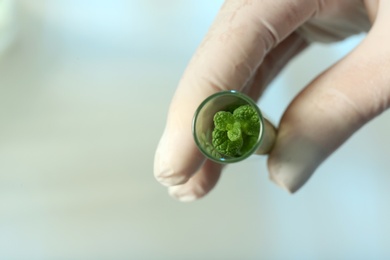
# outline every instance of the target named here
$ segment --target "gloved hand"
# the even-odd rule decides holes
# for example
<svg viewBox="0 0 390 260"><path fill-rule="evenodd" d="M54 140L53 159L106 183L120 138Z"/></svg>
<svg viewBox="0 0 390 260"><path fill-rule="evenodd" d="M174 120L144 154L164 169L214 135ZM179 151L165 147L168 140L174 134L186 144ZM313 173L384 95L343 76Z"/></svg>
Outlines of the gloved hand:
<svg viewBox="0 0 390 260"><path fill-rule="evenodd" d="M208 96L218 91L234 89L245 93L257 100L269 82L275 77L285 64L313 41L331 42L343 39L353 34L365 31L369 31L365 39L347 56L321 74L312 82L294 99L285 112L281 120L275 147L269 155L268 164L270 178L277 184L290 192L295 192L306 182L321 162L340 146L344 141L363 125L389 107L390 95L390 1L382 0L265 0L227 0L222 7L213 25L191 61L180 82L171 104L165 130L158 146L155 157L154 173L157 180L166 186L170 186L169 193L174 197L182 201L192 201L205 195L212 189L218 180L223 166L205 159L195 145L191 131L191 121L197 106Z"/></svg>

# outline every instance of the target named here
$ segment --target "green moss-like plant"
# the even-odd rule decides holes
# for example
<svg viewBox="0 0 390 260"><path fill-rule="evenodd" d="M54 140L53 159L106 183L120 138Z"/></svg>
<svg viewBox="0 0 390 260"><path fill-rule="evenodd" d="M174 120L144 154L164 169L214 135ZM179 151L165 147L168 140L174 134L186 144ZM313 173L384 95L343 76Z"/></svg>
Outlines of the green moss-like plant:
<svg viewBox="0 0 390 260"><path fill-rule="evenodd" d="M214 129L212 133L212 144L217 152L225 156L232 157L239 157L251 150L257 141L260 130L260 119L256 110L250 105L241 105L232 112L222 111L217 112L214 116Z"/></svg>

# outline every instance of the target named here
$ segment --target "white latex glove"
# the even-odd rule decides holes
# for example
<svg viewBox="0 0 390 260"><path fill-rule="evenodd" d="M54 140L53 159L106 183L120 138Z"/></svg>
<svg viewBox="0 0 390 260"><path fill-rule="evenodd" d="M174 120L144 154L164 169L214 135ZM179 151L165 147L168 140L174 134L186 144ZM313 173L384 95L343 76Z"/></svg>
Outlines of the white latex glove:
<svg viewBox="0 0 390 260"><path fill-rule="evenodd" d="M169 193L174 197L182 201L191 201L203 196L211 190L218 180L223 166L205 159L194 143L191 128L191 121L197 107L208 96L219 91L232 89L243 91L257 101L266 86L277 74L286 63L313 41L336 41L362 31L369 31L365 39L350 54L321 74L300 93L292 102L281 119L276 144L268 159L270 178L277 184L290 192L294 192L304 184L319 165L348 138L363 125L389 107L390 95L390 0L381 0L227 0L222 7L212 27L194 56L184 74L171 103L166 128L156 151L154 171L156 179L166 186L170 186Z"/></svg>

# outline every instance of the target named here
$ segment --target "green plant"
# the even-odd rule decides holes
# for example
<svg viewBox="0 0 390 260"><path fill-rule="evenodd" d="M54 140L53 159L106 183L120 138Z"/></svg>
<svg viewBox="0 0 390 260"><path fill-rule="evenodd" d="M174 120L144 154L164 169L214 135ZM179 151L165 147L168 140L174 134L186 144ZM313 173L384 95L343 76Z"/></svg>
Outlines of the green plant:
<svg viewBox="0 0 390 260"><path fill-rule="evenodd" d="M214 116L214 129L212 133L212 144L217 152L225 156L234 157L238 157L250 151L257 142L260 130L260 118L255 108L250 105L241 105L232 112L226 111L219 111Z"/></svg>

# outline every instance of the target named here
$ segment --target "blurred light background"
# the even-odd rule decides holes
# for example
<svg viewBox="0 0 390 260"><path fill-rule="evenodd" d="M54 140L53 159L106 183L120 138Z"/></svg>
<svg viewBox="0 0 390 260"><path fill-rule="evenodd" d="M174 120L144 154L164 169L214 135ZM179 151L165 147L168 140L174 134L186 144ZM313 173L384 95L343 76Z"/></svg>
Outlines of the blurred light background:
<svg viewBox="0 0 390 260"><path fill-rule="evenodd" d="M19 0L15 2L14 42L0 55L0 259L170 259L371 259L390 259L390 246L389 166L390 115L385 113L357 133L321 166L305 187L294 195L289 195L267 180L266 158L256 157L228 167L219 183L209 196L195 203L184 204L171 199L164 188L155 181L152 173L154 151L163 128L170 100L185 67L223 1L140 0ZM357 36L335 45L314 45L291 63L273 83L259 104L272 121L277 123L290 100L316 75L343 56L364 37ZM0 0L0 6L11 1ZM1 30L0 41L6 38Z"/></svg>

